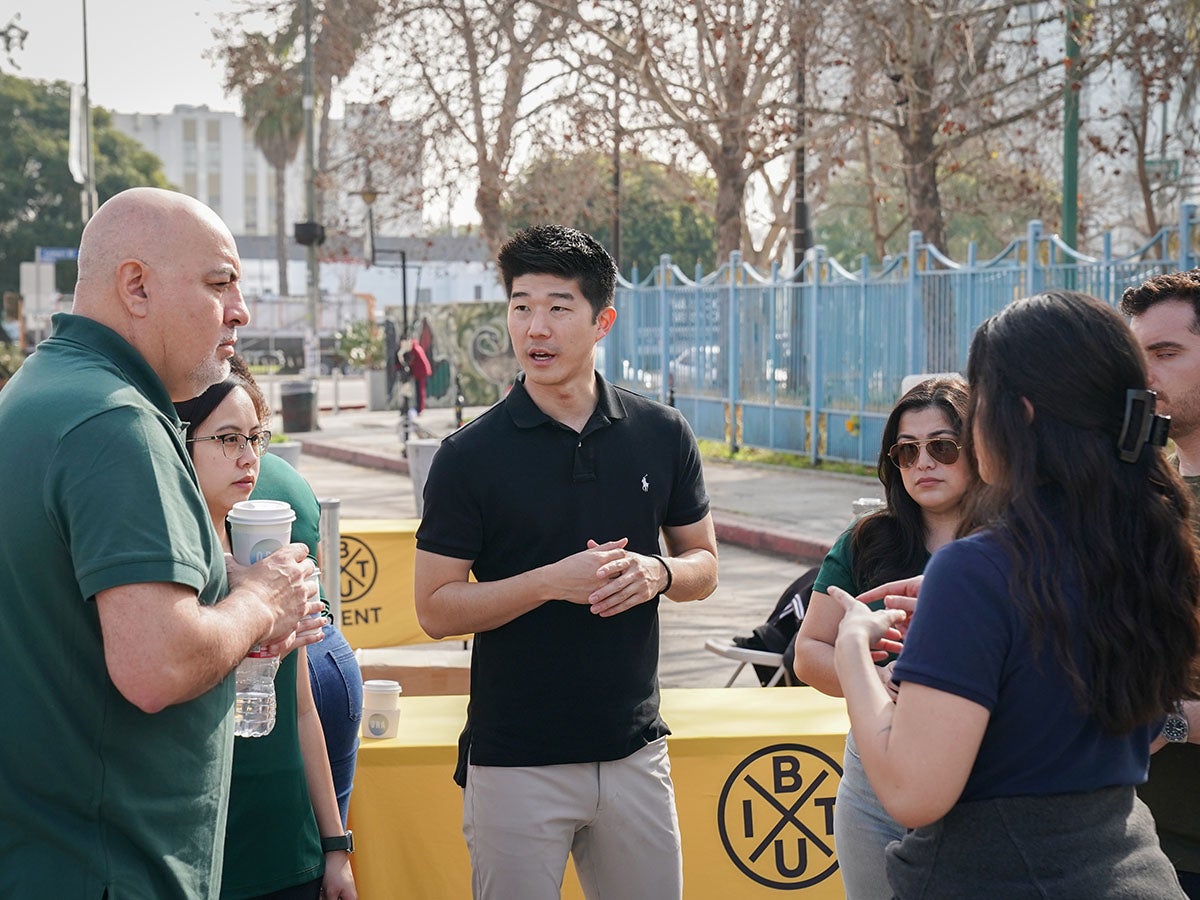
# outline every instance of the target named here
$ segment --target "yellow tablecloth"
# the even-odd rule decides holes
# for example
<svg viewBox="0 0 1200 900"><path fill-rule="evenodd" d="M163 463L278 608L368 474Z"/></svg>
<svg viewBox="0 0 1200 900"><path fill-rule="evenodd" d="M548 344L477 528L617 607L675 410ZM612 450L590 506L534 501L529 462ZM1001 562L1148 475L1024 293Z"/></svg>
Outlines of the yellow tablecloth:
<svg viewBox="0 0 1200 900"><path fill-rule="evenodd" d="M662 712L673 732L669 744L683 841L685 896L690 900L763 897L842 898L843 892L833 847L832 815L848 721L842 700L825 697L811 688L676 689L663 691ZM367 899L399 897L457 900L470 896L469 861L461 831L462 793L452 781L457 739L465 720L466 697L402 697L399 737L391 740L362 742L349 818L357 840L354 867L360 895ZM582 898L572 866L568 867L563 897Z"/></svg>
<svg viewBox="0 0 1200 900"><path fill-rule="evenodd" d="M387 647L429 642L429 638L421 628L416 617L413 595L413 579L415 552L415 534L420 519L348 520L340 522L341 628L351 646L357 649Z"/></svg>

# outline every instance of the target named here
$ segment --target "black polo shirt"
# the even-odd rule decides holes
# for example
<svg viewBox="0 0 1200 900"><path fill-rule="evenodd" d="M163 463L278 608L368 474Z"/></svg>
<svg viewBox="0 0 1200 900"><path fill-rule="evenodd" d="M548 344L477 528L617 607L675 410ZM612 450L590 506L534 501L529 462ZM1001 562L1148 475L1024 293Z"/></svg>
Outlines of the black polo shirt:
<svg viewBox="0 0 1200 900"><path fill-rule="evenodd" d="M709 512L698 447L686 421L678 411L609 384L597 373L598 405L580 434L546 415L535 405L519 379L506 399L443 441L431 465L424 493L424 516L417 533L418 549L471 561L478 582L500 580L557 561L586 548L589 538L601 543L625 537L632 552L658 553L660 527L694 524ZM466 759L477 765L528 766L621 759L669 732L659 716L657 599L653 601L607 619L592 614L587 606L552 600L498 628L476 635L472 653L471 698L455 780L464 785Z"/></svg>

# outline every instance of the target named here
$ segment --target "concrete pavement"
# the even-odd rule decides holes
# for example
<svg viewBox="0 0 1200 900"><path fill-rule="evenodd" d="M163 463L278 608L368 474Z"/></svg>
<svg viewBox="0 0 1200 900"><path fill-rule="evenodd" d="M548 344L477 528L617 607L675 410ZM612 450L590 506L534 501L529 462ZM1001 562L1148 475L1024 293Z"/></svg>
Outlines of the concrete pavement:
<svg viewBox="0 0 1200 900"><path fill-rule="evenodd" d="M705 462L705 477L719 541L796 560L820 560L851 520L854 499L883 496L877 479L828 472L713 460ZM303 444L303 455L333 460L408 476L409 464L402 441L400 414L396 410L371 412L360 408L321 412L318 418L319 430L290 435ZM455 430L454 410L429 408L418 419L418 429L410 431L410 437L443 437ZM464 420L468 421L485 409L481 407L464 410Z"/></svg>

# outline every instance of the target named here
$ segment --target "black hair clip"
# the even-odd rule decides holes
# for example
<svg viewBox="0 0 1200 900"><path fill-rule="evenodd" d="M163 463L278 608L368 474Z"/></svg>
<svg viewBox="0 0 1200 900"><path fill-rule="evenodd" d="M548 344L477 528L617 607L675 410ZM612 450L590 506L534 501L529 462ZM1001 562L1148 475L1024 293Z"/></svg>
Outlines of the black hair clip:
<svg viewBox="0 0 1200 900"><path fill-rule="evenodd" d="M1120 461L1131 463L1137 462L1145 445L1162 446L1166 444L1170 420L1170 416L1155 415L1156 393L1146 389L1127 389L1123 426L1117 443Z"/></svg>

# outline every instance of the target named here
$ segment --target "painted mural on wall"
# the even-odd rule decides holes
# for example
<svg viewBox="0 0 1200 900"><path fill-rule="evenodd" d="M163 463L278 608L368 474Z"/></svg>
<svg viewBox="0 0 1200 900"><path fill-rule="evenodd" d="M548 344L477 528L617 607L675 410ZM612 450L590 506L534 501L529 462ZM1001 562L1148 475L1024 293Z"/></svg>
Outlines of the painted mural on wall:
<svg viewBox="0 0 1200 900"><path fill-rule="evenodd" d="M428 304L416 310L411 334L422 346L431 363L432 373L426 385L428 406L449 407L454 405L456 394L455 375L459 376L459 382L466 406L482 406L494 403L506 392L519 370L508 336L506 322L507 304L503 302ZM400 308L388 307L387 316L395 321L400 321Z"/></svg>

